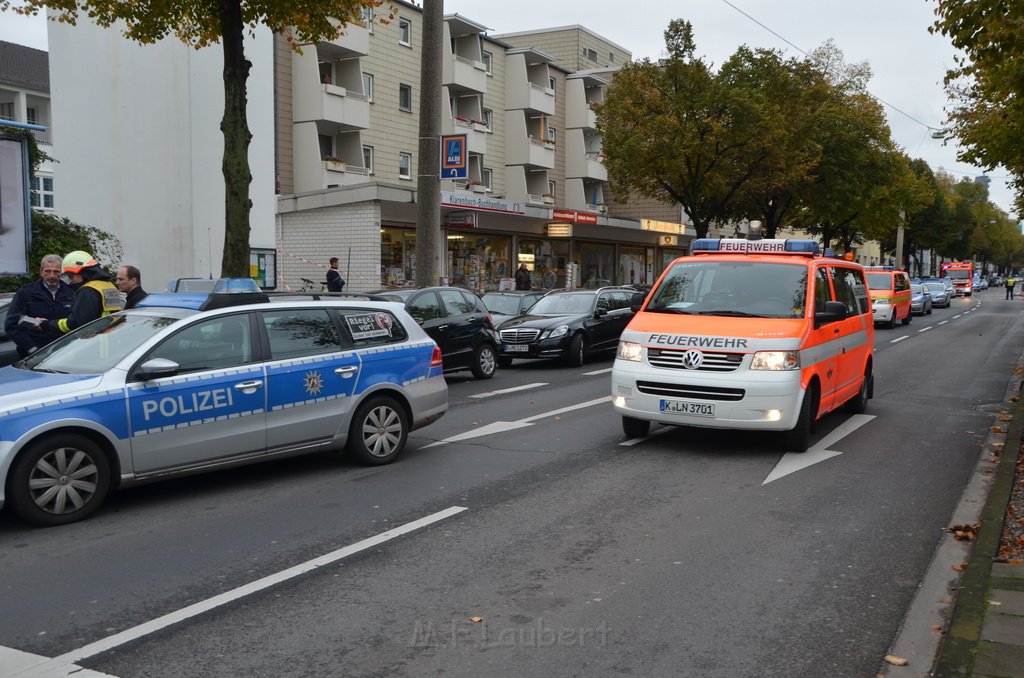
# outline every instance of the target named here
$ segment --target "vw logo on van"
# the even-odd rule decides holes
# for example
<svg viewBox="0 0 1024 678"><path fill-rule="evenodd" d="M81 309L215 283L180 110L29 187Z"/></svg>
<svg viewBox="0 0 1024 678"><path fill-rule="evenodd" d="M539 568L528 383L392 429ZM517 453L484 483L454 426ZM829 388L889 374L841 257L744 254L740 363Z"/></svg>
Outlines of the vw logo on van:
<svg viewBox="0 0 1024 678"><path fill-rule="evenodd" d="M692 349L685 352L682 357L682 364L687 369L697 369L703 364L703 354L700 350Z"/></svg>

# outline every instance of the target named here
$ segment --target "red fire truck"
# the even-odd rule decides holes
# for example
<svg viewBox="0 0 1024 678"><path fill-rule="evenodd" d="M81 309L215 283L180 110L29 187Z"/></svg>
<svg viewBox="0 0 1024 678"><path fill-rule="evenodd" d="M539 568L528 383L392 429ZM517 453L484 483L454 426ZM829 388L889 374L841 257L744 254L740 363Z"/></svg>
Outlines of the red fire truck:
<svg viewBox="0 0 1024 678"><path fill-rule="evenodd" d="M941 267L943 277L948 277L953 283L955 294L959 296L972 296L973 262L969 261L955 261L943 263Z"/></svg>

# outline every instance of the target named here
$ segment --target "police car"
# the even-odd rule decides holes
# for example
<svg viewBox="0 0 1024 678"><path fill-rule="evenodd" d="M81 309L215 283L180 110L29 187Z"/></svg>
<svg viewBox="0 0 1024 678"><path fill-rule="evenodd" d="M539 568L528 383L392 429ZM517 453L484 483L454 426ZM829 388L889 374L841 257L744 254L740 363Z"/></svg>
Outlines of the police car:
<svg viewBox="0 0 1024 678"><path fill-rule="evenodd" d="M782 441L787 450L805 452L815 420L844 404L852 412L863 412L873 391L874 327L864 269L857 263L821 255L817 242L800 240L699 239L692 244L692 255L678 259L666 269L646 300L641 297L634 302L641 307L621 336L612 372L612 400L615 411L622 415L623 432L632 438L647 435L651 422L673 425L783 432Z"/></svg>
<svg viewBox="0 0 1024 678"><path fill-rule="evenodd" d="M213 293L150 294L137 308L103 317L73 332L0 373L0 500L26 521L43 525L65 524L85 518L98 508L110 490L152 480L328 449L343 449L359 462L372 465L390 463L401 454L410 431L431 424L447 411L447 396L440 351L398 303L330 297L271 296L225 280Z"/></svg>

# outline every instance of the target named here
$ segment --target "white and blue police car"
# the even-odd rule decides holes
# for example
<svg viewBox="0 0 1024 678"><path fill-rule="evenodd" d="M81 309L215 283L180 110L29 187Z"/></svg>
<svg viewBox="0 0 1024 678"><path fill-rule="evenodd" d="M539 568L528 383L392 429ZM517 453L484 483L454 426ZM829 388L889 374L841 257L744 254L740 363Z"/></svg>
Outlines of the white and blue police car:
<svg viewBox="0 0 1024 678"><path fill-rule="evenodd" d="M447 391L440 350L398 303L334 296L269 295L229 280L210 293L151 294L136 308L107 316L83 326L0 373L0 507L6 503L23 520L40 525L60 525L84 519L99 507L110 490L142 482L329 449L343 449L360 463L375 465L393 462L404 449L409 432L438 420L447 411Z"/></svg>

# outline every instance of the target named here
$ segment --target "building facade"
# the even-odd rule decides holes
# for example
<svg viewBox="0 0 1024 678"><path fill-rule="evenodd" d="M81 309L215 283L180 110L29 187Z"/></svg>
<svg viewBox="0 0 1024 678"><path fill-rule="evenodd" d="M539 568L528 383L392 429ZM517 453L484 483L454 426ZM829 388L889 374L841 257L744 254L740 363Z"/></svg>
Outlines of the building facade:
<svg viewBox="0 0 1024 678"><path fill-rule="evenodd" d="M47 52L12 43L0 41L0 125L3 120L46 127L44 131L35 131L34 135L41 151L51 158L57 155L52 142L49 61ZM56 192L55 167L52 161L46 160L39 167L32 181L31 205L33 209L52 211L56 209L58 198Z"/></svg>

